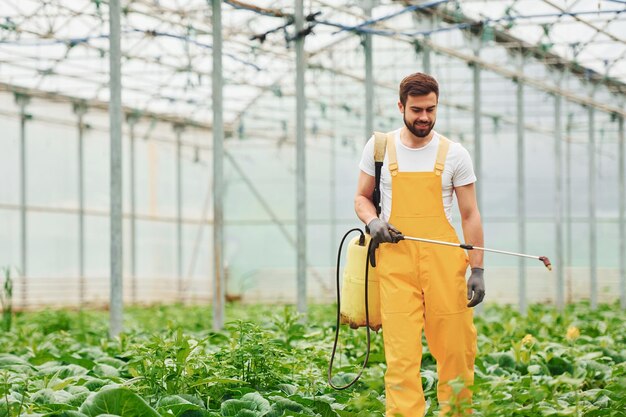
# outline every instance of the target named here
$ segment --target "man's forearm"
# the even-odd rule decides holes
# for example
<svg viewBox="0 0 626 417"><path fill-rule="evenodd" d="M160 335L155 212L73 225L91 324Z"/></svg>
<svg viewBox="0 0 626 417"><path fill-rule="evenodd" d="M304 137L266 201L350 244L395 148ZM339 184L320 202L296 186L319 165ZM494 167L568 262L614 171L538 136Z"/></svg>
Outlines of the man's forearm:
<svg viewBox="0 0 626 417"><path fill-rule="evenodd" d="M480 247L484 247L484 240L482 224L480 214L477 212L462 220L462 227L464 235L465 243ZM484 267L483 263L484 253L480 250L469 250L468 253L471 267L477 267L482 268Z"/></svg>
<svg viewBox="0 0 626 417"><path fill-rule="evenodd" d="M360 220L367 224L373 219L377 218L376 209L374 205L371 200L366 197L362 196L357 196L355 199L355 211Z"/></svg>

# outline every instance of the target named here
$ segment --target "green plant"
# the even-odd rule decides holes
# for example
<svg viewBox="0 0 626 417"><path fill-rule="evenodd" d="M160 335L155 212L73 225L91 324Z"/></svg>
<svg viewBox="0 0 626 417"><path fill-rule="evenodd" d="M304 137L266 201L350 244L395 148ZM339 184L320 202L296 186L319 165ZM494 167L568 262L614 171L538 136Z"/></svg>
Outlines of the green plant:
<svg viewBox="0 0 626 417"><path fill-rule="evenodd" d="M2 271L4 278L2 289L0 291L0 301L2 308L2 321L3 329L7 332L11 330L12 325L13 313L13 284L11 276L11 268L7 267L3 267Z"/></svg>
<svg viewBox="0 0 626 417"><path fill-rule="evenodd" d="M359 382L347 391L333 391L326 382L326 369L334 335L334 306L311 305L307 322L302 322L293 309L266 305L228 305L228 316L235 318L222 333L209 330L206 306L160 306L128 309L126 319L127 331L114 340L107 338L107 311L40 311L16 315L12 332L0 332L0 417L87 417L91 415L120 415L126 407L142 415L189 417L255 416L260 417L297 416L320 417L382 417L385 413L383 374L385 370L382 336L373 334L370 362ZM479 335L472 408L476 417L531 416L624 417L626 382L626 313L616 304L605 304L592 311L588 303L576 303L559 312L551 306L531 305L525 317L509 306L487 305L475 323ZM363 360L365 349L365 332L342 328L335 377L345 383L354 376ZM422 383L428 407L426 417L434 417L442 408L437 401L436 362L423 341ZM454 396L450 404L452 412L460 412L469 405Z"/></svg>
<svg viewBox="0 0 626 417"><path fill-rule="evenodd" d="M280 336L280 341L287 349L291 348L294 341L302 339L304 337L306 330L302 322L302 316L297 312L293 306L285 305L281 315L275 315L273 319L273 328L277 331Z"/></svg>

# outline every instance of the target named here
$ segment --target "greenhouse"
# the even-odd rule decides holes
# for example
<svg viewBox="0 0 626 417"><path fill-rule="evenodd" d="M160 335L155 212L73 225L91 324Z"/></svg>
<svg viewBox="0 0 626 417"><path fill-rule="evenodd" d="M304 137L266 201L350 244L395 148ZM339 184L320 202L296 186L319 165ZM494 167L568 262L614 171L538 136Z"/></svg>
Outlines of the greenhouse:
<svg viewBox="0 0 626 417"><path fill-rule="evenodd" d="M626 156L624 130L626 111L626 0L3 0L0 4L0 172L0 293L3 332L0 338L0 417L27 416L406 416L542 416L626 416ZM358 330L339 324L339 286L350 293L344 278L352 257L342 239L351 228L366 228L380 248L371 251L371 281L359 281L358 300L364 302L363 285L380 300L365 306L368 323ZM435 279L462 262L463 312L470 318L463 331L447 330L431 317L450 316L447 281ZM404 371L415 386L415 405L402 405L407 386L392 379L397 373L393 332L416 335L409 343L417 362ZM398 132L386 136L379 217L370 198L376 177L362 168L377 132ZM401 169L407 154L426 145L432 141L435 182L445 201L414 174ZM399 291L394 283L401 265L387 259L407 261L410 253L420 257L409 266L420 291ZM439 90L402 96L405 76L431 74ZM446 174L454 155L466 155L471 179L461 185L455 170L446 206ZM446 378L448 352L452 345L466 346L467 372ZM429 207L431 190L437 197L437 216L400 215L401 195L419 207ZM417 324L409 329L402 304L407 292L420 299ZM406 120L413 112L433 123L423 136ZM457 234L460 243L434 232L440 223ZM430 96L436 99L432 106L412 103ZM399 243L392 224L407 233ZM393 187L394 204L384 207Z"/></svg>

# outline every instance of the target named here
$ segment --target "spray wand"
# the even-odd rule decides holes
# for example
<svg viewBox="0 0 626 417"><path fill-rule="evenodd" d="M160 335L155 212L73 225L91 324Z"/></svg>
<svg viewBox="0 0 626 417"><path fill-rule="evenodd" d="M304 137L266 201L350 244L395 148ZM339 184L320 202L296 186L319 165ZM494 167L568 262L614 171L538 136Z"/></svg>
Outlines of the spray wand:
<svg viewBox="0 0 626 417"><path fill-rule="evenodd" d="M547 256L543 256L529 255L525 253L510 252L508 251L496 249L482 248L479 246L469 245L465 243L461 243L447 242L440 240L425 239L420 237L405 236L400 234L395 234L390 230L391 233L395 242L402 240L413 240L417 242L432 243L439 245L453 246L457 248L461 248L467 250L481 250L485 252L491 252L506 255L518 256L524 258L537 259L541 261L548 271L552 271L552 265Z"/></svg>
<svg viewBox="0 0 626 417"><path fill-rule="evenodd" d="M457 247L467 250L479 250L502 254L535 259L542 261L545 267L550 271L552 270L551 262L547 256L539 256L520 253L506 251L486 248L462 243L457 243L421 238L414 237L397 234L390 230L390 232L395 242L402 240L409 240L442 245Z"/></svg>

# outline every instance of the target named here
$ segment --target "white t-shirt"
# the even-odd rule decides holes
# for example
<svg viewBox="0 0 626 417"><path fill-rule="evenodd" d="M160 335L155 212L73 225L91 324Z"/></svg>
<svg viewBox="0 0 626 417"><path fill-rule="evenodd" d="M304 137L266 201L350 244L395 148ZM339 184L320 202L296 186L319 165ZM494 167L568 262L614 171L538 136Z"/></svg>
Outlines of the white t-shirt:
<svg viewBox="0 0 626 417"><path fill-rule="evenodd" d="M442 175L442 193L444 210L447 218L451 222L451 209L453 198L453 188L475 183L476 179L469 153L461 144L451 141ZM399 172L405 172L434 171L434 167L439 143L439 136L436 132L430 142L424 147L415 149L405 146L400 139L400 128L394 132ZM386 151L381 173L381 184L382 218L386 221L390 219L392 194L391 183L391 176L388 166L388 156ZM375 176L374 149L374 136L372 136L364 148L359 168L368 175Z"/></svg>

